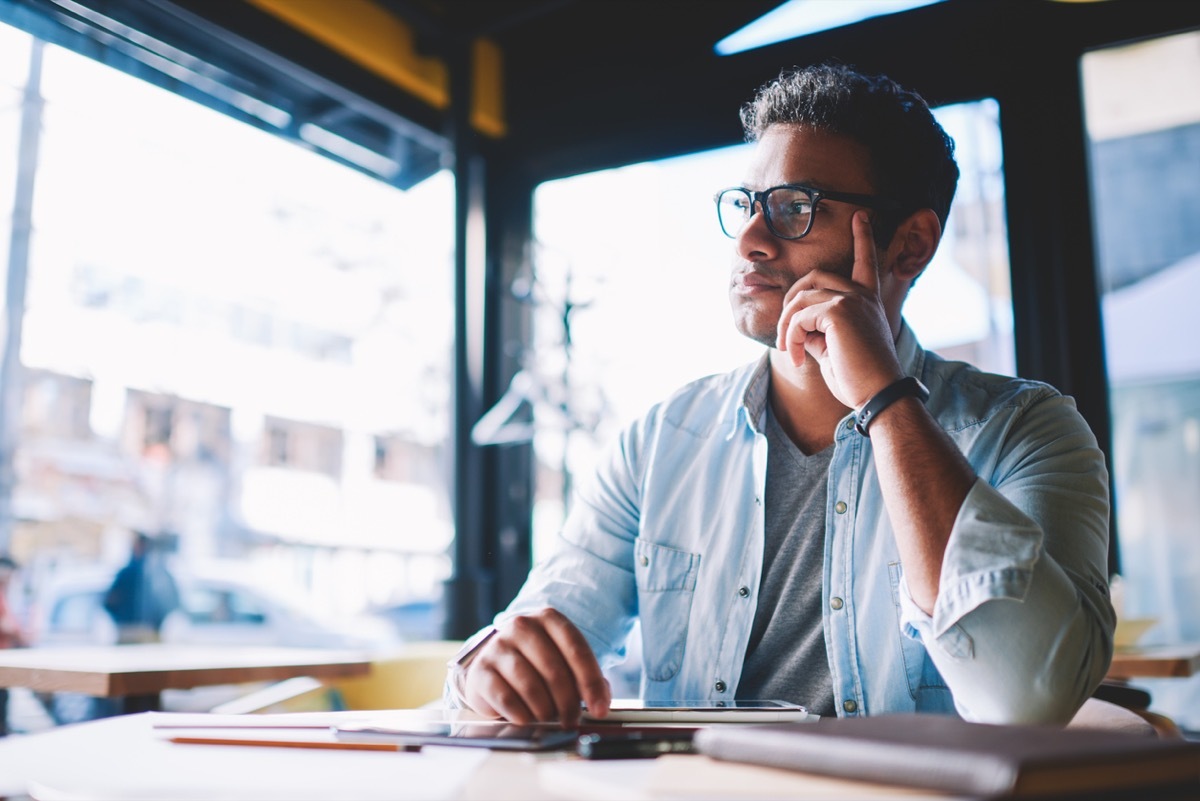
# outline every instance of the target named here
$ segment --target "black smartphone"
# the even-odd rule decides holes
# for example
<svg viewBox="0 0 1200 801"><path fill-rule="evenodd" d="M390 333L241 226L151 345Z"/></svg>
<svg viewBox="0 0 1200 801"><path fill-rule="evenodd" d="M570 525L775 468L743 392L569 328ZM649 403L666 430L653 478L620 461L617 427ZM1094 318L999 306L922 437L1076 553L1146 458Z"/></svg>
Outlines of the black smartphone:
<svg viewBox="0 0 1200 801"><path fill-rule="evenodd" d="M585 759L617 759L652 758L669 753L695 753L693 742L694 730L682 729L674 732L591 733L579 735L576 745L576 752Z"/></svg>
<svg viewBox="0 0 1200 801"><path fill-rule="evenodd" d="M347 742L386 742L408 746L445 745L480 747L499 750L540 751L573 746L578 736L578 730L563 728L556 724L515 725L504 721L457 721L453 722L420 722L396 727L370 724L345 724L332 727L336 740Z"/></svg>

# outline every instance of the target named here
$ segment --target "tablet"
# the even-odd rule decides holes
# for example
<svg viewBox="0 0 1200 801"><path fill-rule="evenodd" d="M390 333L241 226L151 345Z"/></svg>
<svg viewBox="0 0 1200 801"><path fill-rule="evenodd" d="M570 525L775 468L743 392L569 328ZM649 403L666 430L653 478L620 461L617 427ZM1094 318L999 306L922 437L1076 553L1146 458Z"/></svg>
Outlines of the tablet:
<svg viewBox="0 0 1200 801"><path fill-rule="evenodd" d="M689 723L814 721L819 718L800 705L780 700L741 700L719 701L696 700L658 701L645 701L638 699L613 699L609 714L602 718L589 715L585 706L582 717L593 722L646 723Z"/></svg>
<svg viewBox="0 0 1200 801"><path fill-rule="evenodd" d="M383 742L406 746L444 745L482 747L499 750L540 751L573 746L578 736L577 730L563 728L555 724L516 725L505 721L457 721L453 722L416 722L399 726L364 724L340 724L332 727L335 738L342 742Z"/></svg>

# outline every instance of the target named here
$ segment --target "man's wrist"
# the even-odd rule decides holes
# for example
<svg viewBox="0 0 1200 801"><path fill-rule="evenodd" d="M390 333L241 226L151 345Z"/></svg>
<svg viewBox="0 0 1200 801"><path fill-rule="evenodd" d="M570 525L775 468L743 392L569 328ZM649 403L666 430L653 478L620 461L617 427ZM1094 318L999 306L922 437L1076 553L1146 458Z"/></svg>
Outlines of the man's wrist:
<svg viewBox="0 0 1200 801"><path fill-rule="evenodd" d="M465 684L467 669L481 650L498 631L494 626L489 626L466 640L461 648L447 663L448 670L447 681L447 703L457 708L470 708L466 701L465 694Z"/></svg>
<svg viewBox="0 0 1200 801"><path fill-rule="evenodd" d="M488 626L475 634L465 641L459 651L448 661L447 666L451 668L466 668L478 653L497 632L496 626Z"/></svg>
<svg viewBox="0 0 1200 801"><path fill-rule="evenodd" d="M914 376L907 376L896 381L879 391L854 413L855 428L863 437L869 437L869 427L879 414L899 400L913 396L923 403L929 398L929 390Z"/></svg>

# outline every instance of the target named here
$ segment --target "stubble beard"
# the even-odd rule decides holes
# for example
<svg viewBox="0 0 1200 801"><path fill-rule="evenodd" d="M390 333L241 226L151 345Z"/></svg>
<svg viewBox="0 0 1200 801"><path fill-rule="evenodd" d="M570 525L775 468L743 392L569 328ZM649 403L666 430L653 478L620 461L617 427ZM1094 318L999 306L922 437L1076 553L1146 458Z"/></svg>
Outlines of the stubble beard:
<svg viewBox="0 0 1200 801"><path fill-rule="evenodd" d="M732 281L730 287L730 299L736 329L744 336L768 348L775 348L777 343L779 317L782 313L783 295L779 297L779 310L770 314L762 310L760 301L734 295ZM854 255L852 250L843 257L836 260L828 260L818 265L813 269L833 273L849 279L853 271Z"/></svg>
<svg viewBox="0 0 1200 801"><path fill-rule="evenodd" d="M758 343L768 348L774 348L777 343L777 328L771 328L766 331L765 326L757 325L743 317L739 317L736 321L736 327L741 334Z"/></svg>

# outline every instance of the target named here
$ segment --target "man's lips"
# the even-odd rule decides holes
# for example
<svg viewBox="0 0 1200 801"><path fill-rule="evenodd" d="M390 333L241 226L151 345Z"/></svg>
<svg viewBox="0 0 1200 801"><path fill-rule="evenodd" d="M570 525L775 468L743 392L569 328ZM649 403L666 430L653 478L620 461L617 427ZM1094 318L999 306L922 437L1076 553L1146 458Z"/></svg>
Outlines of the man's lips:
<svg viewBox="0 0 1200 801"><path fill-rule="evenodd" d="M764 273L753 271L747 271L736 274L735 283L737 288L745 292L778 291L786 290L778 278Z"/></svg>

